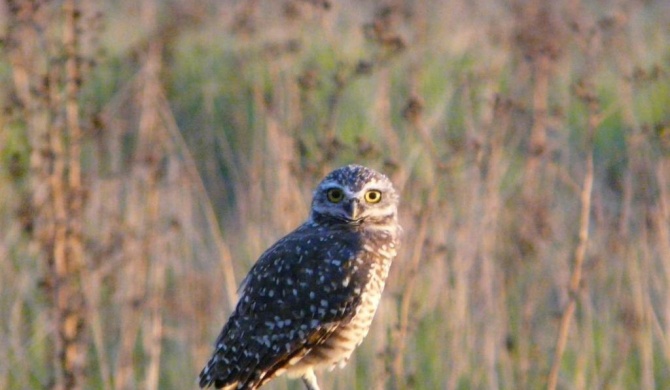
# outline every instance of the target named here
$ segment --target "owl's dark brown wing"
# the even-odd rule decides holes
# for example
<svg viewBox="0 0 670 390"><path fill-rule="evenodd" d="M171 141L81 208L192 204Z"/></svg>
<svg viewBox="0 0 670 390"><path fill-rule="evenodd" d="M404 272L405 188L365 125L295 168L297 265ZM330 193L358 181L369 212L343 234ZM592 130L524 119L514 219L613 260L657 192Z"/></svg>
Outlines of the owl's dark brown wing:
<svg viewBox="0 0 670 390"><path fill-rule="evenodd" d="M240 300L235 311L224 327L216 343L213 357L200 374L200 387L212 385L219 388L237 383L239 389L254 389L264 383L287 366L293 364L317 345L323 342L334 330L350 321L361 301L360 292L365 283L368 274L365 263L356 261L361 245L357 234L345 229L335 232L322 230L316 225L304 225L276 243L262 255L243 282Z"/></svg>
<svg viewBox="0 0 670 390"><path fill-rule="evenodd" d="M296 348L289 353L277 357L272 365L265 370L265 374L259 379L255 386L259 387L266 383L280 373L293 362L298 361L306 355L316 346L323 343L340 325L338 324L332 324L328 325L323 325L311 332L305 343Z"/></svg>

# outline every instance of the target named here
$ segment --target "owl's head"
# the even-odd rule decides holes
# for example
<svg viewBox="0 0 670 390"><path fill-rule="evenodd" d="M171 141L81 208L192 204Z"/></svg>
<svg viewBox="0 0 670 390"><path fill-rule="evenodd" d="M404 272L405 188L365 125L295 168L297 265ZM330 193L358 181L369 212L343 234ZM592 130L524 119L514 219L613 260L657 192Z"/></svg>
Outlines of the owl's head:
<svg viewBox="0 0 670 390"><path fill-rule="evenodd" d="M358 165L349 165L337 169L328 174L318 186L314 193L312 204L311 219L315 221L327 221L336 223L382 225L397 223L397 209L399 197L391 182L385 175L366 167Z"/></svg>

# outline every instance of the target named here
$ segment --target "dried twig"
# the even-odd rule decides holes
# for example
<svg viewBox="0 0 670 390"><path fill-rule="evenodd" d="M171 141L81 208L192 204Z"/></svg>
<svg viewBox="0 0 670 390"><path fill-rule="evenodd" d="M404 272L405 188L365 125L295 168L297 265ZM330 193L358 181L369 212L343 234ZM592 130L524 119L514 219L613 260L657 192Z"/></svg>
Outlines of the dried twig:
<svg viewBox="0 0 670 390"><path fill-rule="evenodd" d="M593 150L593 137L602 120L599 103L595 91L595 87L591 84L592 74L597 64L595 60L599 47L599 42L592 29L584 36L577 37L584 40L583 47L588 64L586 73L581 82L576 85L574 91L577 97L586 104L588 112L587 125L585 173L581 187L580 200L581 205L578 242L574 254L571 275L568 288L568 301L561 315L552 363L547 381L547 390L554 390L557 386L562 356L566 346L571 321L575 311L582 281L582 270L589 238L589 231L594 173Z"/></svg>
<svg viewBox="0 0 670 390"><path fill-rule="evenodd" d="M589 237L589 229L593 180L593 152L590 150L587 155L586 170L582 185L581 198L581 208L579 230L579 240L575 251L569 287L569 300L561 316L557 339L551 368L547 383L547 390L555 390L557 383L561 360L566 344L570 325L576 306L582 279L582 268Z"/></svg>
<svg viewBox="0 0 670 390"><path fill-rule="evenodd" d="M410 324L414 319L412 307L415 297L414 290L417 284L419 267L423 254L423 250L427 234L429 224L430 214L427 212L420 216L417 223L418 229L414 238L414 244L411 250L411 255L407 273L407 278L402 295L399 299L399 316L391 354L392 358L391 369L394 386L393 388L400 389L407 388L407 378L404 367L406 347L410 333ZM438 192L434 189L431 194L429 203L434 204L434 200Z"/></svg>

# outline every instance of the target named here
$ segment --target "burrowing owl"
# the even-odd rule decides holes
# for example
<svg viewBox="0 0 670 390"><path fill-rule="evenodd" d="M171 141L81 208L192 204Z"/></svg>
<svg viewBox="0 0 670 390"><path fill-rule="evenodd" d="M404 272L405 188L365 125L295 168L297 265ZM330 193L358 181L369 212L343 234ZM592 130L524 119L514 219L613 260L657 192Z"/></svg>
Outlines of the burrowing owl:
<svg viewBox="0 0 670 390"><path fill-rule="evenodd" d="M398 195L387 177L371 169L357 165L350 165L335 170L325 177L314 193L309 219L294 231L280 240L263 253L240 286L240 300L217 340L212 358L199 375L200 387L213 386L220 388L256 389L284 372L293 377L301 377L309 390L318 390L314 368L344 366L352 353L366 335L380 300L391 262L396 255L401 229L397 221Z"/></svg>

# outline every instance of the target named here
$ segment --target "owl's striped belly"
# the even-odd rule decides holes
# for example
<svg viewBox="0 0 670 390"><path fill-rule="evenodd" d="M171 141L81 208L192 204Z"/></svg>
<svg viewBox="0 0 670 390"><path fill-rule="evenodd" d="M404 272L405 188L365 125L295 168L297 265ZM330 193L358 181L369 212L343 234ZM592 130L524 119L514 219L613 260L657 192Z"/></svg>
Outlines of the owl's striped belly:
<svg viewBox="0 0 670 390"><path fill-rule="evenodd" d="M355 348L360 345L367 334L379 304L391 261L388 260L371 269L370 279L361 294L361 301L351 321L337 330L322 344L314 348L289 371L300 371L305 368L312 367L320 367L333 368L337 366L343 367L347 362Z"/></svg>

